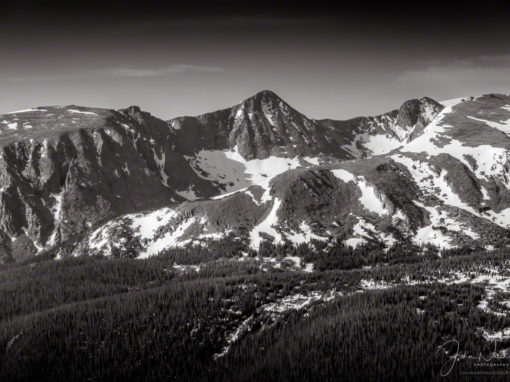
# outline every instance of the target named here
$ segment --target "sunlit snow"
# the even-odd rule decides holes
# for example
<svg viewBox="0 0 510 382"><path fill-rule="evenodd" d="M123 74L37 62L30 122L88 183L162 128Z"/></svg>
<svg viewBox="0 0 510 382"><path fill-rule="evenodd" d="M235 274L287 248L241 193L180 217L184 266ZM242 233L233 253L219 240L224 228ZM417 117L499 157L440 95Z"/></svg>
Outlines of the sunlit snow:
<svg viewBox="0 0 510 382"><path fill-rule="evenodd" d="M193 188L193 185L190 185L187 189L178 191L176 190L175 192L179 195L188 200L191 201L198 199L198 197L195 192Z"/></svg>
<svg viewBox="0 0 510 382"><path fill-rule="evenodd" d="M278 224L278 218L277 213L280 206L282 202L277 198L273 198L273 205L269 213L258 225L254 227L250 233L250 240L252 248L258 249L263 239L260 235L260 233L265 233L270 235L275 238L276 243L280 242L282 239L281 235L278 233L274 227Z"/></svg>
<svg viewBox="0 0 510 382"><path fill-rule="evenodd" d="M233 151L227 150L201 150L193 157L187 157L193 169L199 177L222 184L226 193L231 193L248 187L251 185L258 185L264 188L266 194L263 201L268 201L269 182L276 176L286 171L297 168L301 166L299 158L285 158L273 156L265 159L259 159L247 160L242 157L236 147ZM311 163L309 158L306 159Z"/></svg>
<svg viewBox="0 0 510 382"><path fill-rule="evenodd" d="M39 111L44 112L48 110L35 108L31 108L29 109L25 109L9 112L5 114L15 114L31 112L37 112Z"/></svg>
<svg viewBox="0 0 510 382"><path fill-rule="evenodd" d="M71 113L80 114L93 115L97 115L97 113L86 111L82 111L74 109L68 109L67 111Z"/></svg>
<svg viewBox="0 0 510 382"><path fill-rule="evenodd" d="M403 142L395 138L392 138L384 134L374 135L368 136L365 142L365 147L372 151L372 155L380 155L388 153L402 146Z"/></svg>
<svg viewBox="0 0 510 382"><path fill-rule="evenodd" d="M355 182L360 190L361 191L361 195L359 199L360 203L368 210L379 215L387 215L388 212L377 191L373 185L369 184L363 176L355 176L351 173L343 169L335 169L331 170L334 176L340 179L344 182Z"/></svg>
<svg viewBox="0 0 510 382"><path fill-rule="evenodd" d="M355 182L355 176L351 173L343 169L334 169L336 170L331 170L334 176L340 179L344 182L346 183L351 182Z"/></svg>
<svg viewBox="0 0 510 382"><path fill-rule="evenodd" d="M472 116L468 116L468 119L469 118L476 121L481 122L489 126L490 127L497 129L503 132L508 135L509 133L510 135L510 119L506 120L507 121L499 122L491 121L474 117Z"/></svg>
<svg viewBox="0 0 510 382"><path fill-rule="evenodd" d="M307 223L302 221L297 232L286 233L285 235L288 240L295 244L298 244L310 242L313 239L323 241L329 240L327 238L314 234L311 227Z"/></svg>

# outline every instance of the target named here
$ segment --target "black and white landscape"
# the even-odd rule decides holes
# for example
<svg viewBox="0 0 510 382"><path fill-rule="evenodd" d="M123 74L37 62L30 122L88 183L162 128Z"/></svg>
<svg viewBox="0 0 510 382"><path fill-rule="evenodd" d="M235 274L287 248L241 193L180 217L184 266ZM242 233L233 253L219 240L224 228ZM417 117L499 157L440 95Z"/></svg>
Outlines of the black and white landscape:
<svg viewBox="0 0 510 382"><path fill-rule="evenodd" d="M172 249L206 245L211 241L235 240L247 248L237 254L242 258L265 243L295 246L319 241L326 244L337 242L354 249L375 242L388 249L396 245L432 246L442 249L465 247L491 249L506 246L510 216L508 153L510 145L510 96L494 94L438 102L426 97L405 102L397 109L376 117L360 117L344 121L308 119L271 91L265 90L232 107L195 117L183 117L163 121L134 106L119 111L78 106L42 107L17 111L0 116L2 152L1 235L4 261L21 261L48 253L57 258L94 254L124 258L146 258ZM297 258L296 266L308 267Z"/></svg>
<svg viewBox="0 0 510 382"><path fill-rule="evenodd" d="M100 5L87 8L30 4L5 8L2 47L19 47L0 63L0 124L0 381L311 381L508 380L510 370L510 45L491 30L510 31L502 19L504 8L476 12L466 3L465 14L447 6L433 22L430 3L417 13L409 9L339 7L306 7L300 2L289 15L288 4L275 5L274 14L247 6L224 14L217 7L181 5L172 14L139 5ZM243 100L222 104L239 93L237 76L242 74ZM170 110L201 110L176 118L165 106L167 91ZM351 61L347 74L326 60ZM144 105L115 107L129 95ZM430 41L417 42L423 26L430 25ZM187 60L164 56L170 47ZM388 97L369 93L371 88L383 88ZM73 36L90 48L84 55ZM480 18L478 25L463 29L475 16ZM271 91L252 87L272 83ZM453 13L459 21L442 24ZM21 110L7 111L13 105L25 105ZM338 76L345 87L334 87Z"/></svg>

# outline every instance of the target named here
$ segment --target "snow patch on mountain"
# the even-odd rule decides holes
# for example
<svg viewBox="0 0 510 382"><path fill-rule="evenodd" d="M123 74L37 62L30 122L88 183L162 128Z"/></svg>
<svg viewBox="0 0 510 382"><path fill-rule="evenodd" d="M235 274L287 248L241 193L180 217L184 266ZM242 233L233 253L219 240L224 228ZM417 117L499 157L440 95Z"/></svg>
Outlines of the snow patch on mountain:
<svg viewBox="0 0 510 382"><path fill-rule="evenodd" d="M281 234L276 231L275 227L278 223L278 218L277 214L281 204L281 202L278 198L274 198L272 207L268 214L259 224L254 227L250 233L250 239L251 247L258 250L263 239L260 234L263 233L271 236L275 238L275 243L279 243L283 240Z"/></svg>
<svg viewBox="0 0 510 382"><path fill-rule="evenodd" d="M351 173L343 169L335 169L330 171L334 174L334 176L340 179L344 182L346 183L351 182L355 182L355 176Z"/></svg>
<svg viewBox="0 0 510 382"><path fill-rule="evenodd" d="M336 170L331 170L334 176L338 178L347 183L350 182L355 182L360 190L361 191L361 195L359 199L360 203L368 210L379 215L387 215L389 212L382 201L375 187L367 182L367 180L362 176L355 176L349 172L343 169L334 169Z"/></svg>
<svg viewBox="0 0 510 382"><path fill-rule="evenodd" d="M325 241L328 240L327 238L314 234L311 227L307 223L303 221L299 227L299 231L285 234L286 238L291 241L294 245L298 245L303 243L307 243L314 239L315 240Z"/></svg>
<svg viewBox="0 0 510 382"><path fill-rule="evenodd" d="M216 182L224 187L226 193L235 192L252 184L249 176L246 171L246 167L244 159L240 161L235 158L229 157L229 150L201 150L193 156L185 156L194 171L200 178L211 181Z"/></svg>
<svg viewBox="0 0 510 382"><path fill-rule="evenodd" d="M272 179L283 172L307 165L298 157L292 158L288 158L273 156L263 159L259 159L245 160L236 147L232 150L201 150L193 156L185 156L192 168L199 177L206 180L211 181L221 186L226 194L230 194L248 187L252 185L256 185L260 186L267 191L263 201L268 201L268 196L269 184ZM312 165L318 165L318 158L305 157L304 160Z"/></svg>
<svg viewBox="0 0 510 382"><path fill-rule="evenodd" d="M496 213L497 212L491 211L486 211L485 214L487 214L490 220L491 220L498 225L504 228L510 228L510 207L503 210Z"/></svg>
<svg viewBox="0 0 510 382"><path fill-rule="evenodd" d="M215 200L225 199L226 198L237 193L243 192L247 191L248 187L245 187L245 188L226 193L221 194L210 198L210 199ZM248 194L253 197L254 196L250 193L246 192Z"/></svg>
<svg viewBox="0 0 510 382"><path fill-rule="evenodd" d="M194 186L192 185L190 185L187 189L183 190L176 190L175 192L182 197L190 201L196 200L200 197L195 193Z"/></svg>
<svg viewBox="0 0 510 382"><path fill-rule="evenodd" d="M245 168L245 173L248 180L253 184L258 185L267 190L269 187L269 183L271 179L284 172L290 170L300 167L301 165L299 158L285 158L273 156L266 159L261 159L245 160L241 155L236 147L233 151L227 151L226 154L227 158L242 164Z"/></svg>
<svg viewBox="0 0 510 382"><path fill-rule="evenodd" d="M429 214L430 224L418 229L413 239L415 243L420 245L431 244L443 249L448 249L452 248L451 238L444 232L447 230L458 231L462 232L463 228L461 225L454 220L449 218L445 211L439 210L435 207L431 207L427 206L422 203L415 201L416 205L426 210Z"/></svg>
<svg viewBox="0 0 510 382"><path fill-rule="evenodd" d="M458 97L460 98L455 98L447 100L441 101L438 102L445 107L450 107L455 105L458 104L466 99L466 97Z"/></svg>
<svg viewBox="0 0 510 382"><path fill-rule="evenodd" d="M98 114L93 112L77 110L78 109L67 109L67 112L78 114L93 115L97 116Z"/></svg>
<svg viewBox="0 0 510 382"><path fill-rule="evenodd" d="M510 134L510 119L506 120L507 121L499 122L491 121L471 116L468 116L467 118L484 123L488 126L499 130L503 132L508 135Z"/></svg>
<svg viewBox="0 0 510 382"><path fill-rule="evenodd" d="M140 253L139 258L146 258L157 254L166 249L179 246L185 243L179 243L180 240L185 233L188 228L195 222L195 218L192 217L183 221L179 224L171 228L174 228L162 236L151 242L147 246L144 250Z"/></svg>
<svg viewBox="0 0 510 382"><path fill-rule="evenodd" d="M153 147L153 157L158 167L160 173L161 179L163 185L168 187L168 180L169 178L165 171L165 167L166 161L165 153L162 149L160 154L158 155L154 149Z"/></svg>
<svg viewBox="0 0 510 382"><path fill-rule="evenodd" d="M354 158L361 158L365 156L367 152L372 155L382 155L390 152L400 147L404 144L402 140L394 136L390 136L389 133L382 134L364 133L357 133L354 139L347 145L343 145L342 148L351 154Z"/></svg>
<svg viewBox="0 0 510 382"><path fill-rule="evenodd" d="M379 134L377 135L368 136L365 142L364 141L364 146L370 150L373 155L380 155L388 153L400 147L404 144L401 140L394 138L388 136L383 134Z"/></svg>
<svg viewBox="0 0 510 382"><path fill-rule="evenodd" d="M382 241L386 246L388 248L395 244L396 240L393 235L388 233L382 232L376 228L373 224L367 221L362 217L358 217L358 222L354 225L352 234L353 236L345 241L345 245L355 248L360 245L365 243L369 240L375 238Z"/></svg>
<svg viewBox="0 0 510 382"><path fill-rule="evenodd" d="M16 114L32 112L44 112L48 111L46 109L34 108L28 108L30 109L25 109L9 112L5 114Z"/></svg>
<svg viewBox="0 0 510 382"><path fill-rule="evenodd" d="M133 232L137 233L142 240L150 240L154 238L158 229L166 225L177 215L176 211L168 207L164 208L155 210L146 214L143 213L127 215L126 218L132 221L131 226Z"/></svg>
<svg viewBox="0 0 510 382"><path fill-rule="evenodd" d="M391 156L394 161L403 165L409 170L413 179L418 186L422 190L427 194L436 196L446 204L453 207L457 207L475 215L479 214L471 207L462 201L458 195L453 190L446 180L446 170L437 171L429 162L411 158L402 154L396 154Z"/></svg>
<svg viewBox="0 0 510 382"><path fill-rule="evenodd" d="M353 228L353 234L354 236L349 239L345 241L345 244L354 248L362 244L367 242L367 238L370 238L370 230L375 232L375 226L361 218L359 218L357 223Z"/></svg>
<svg viewBox="0 0 510 382"><path fill-rule="evenodd" d="M62 190L60 193L56 194L50 194L50 197L54 199L54 204L51 209L51 211L53 216L54 226L55 224L54 230L48 241L48 245L55 245L56 243L56 237L58 230L58 225L60 221L60 216L62 208L63 197L66 190Z"/></svg>
<svg viewBox="0 0 510 382"><path fill-rule="evenodd" d="M360 201L366 209L370 211L379 215L387 215L388 211L378 195L376 190L374 186L370 185L363 177L358 177L358 186L361 190L361 194Z"/></svg>
<svg viewBox="0 0 510 382"><path fill-rule="evenodd" d="M317 157L312 157L306 156L302 158L307 162L315 166L319 166L320 164L320 159Z"/></svg>

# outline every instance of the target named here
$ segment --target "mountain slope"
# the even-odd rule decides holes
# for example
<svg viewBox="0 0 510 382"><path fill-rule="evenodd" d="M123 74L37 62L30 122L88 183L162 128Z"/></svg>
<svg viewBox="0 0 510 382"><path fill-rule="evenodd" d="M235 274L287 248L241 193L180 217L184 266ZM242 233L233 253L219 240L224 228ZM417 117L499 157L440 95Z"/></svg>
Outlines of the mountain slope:
<svg viewBox="0 0 510 382"><path fill-rule="evenodd" d="M3 255L8 257L11 253L18 257L23 257L64 241L105 219L125 212L186 200L182 194L192 183L196 192L205 195L216 194L215 187L197 176L183 156L173 150L168 127L166 123L134 107L118 111L70 106L65 108L49 107L16 112L0 116L0 226Z"/></svg>
<svg viewBox="0 0 510 382"><path fill-rule="evenodd" d="M296 162L291 163L283 158L292 159L298 157L311 164L317 165L322 162L361 158L376 153L384 153L402 145L411 138L419 136L425 125L429 123L442 108L440 104L426 97L418 100L407 101L399 109L377 117L362 117L347 121L313 120L299 113L271 91L263 91L233 107L196 117L183 117L169 121L176 150L184 155L199 177L211 182L224 191L230 192L249 186L257 174L273 173L281 173L289 164L293 169L297 166Z"/></svg>
<svg viewBox="0 0 510 382"><path fill-rule="evenodd" d="M380 241L388 247L398 242L436 245L441 247L502 245L506 244L510 222L510 201L508 187L508 164L510 101L508 96L492 95L451 102L445 107L427 97L405 102L400 109L375 117L360 117L348 121L312 120L299 113L270 91L263 91L233 107L196 117L183 117L164 122L134 107L117 111L70 106L33 109L0 116L0 144L2 148L0 167L0 249L5 260L14 257L18 260L55 247L58 254L106 253L126 257L151 256L172 247L194 244L206 245L209 240L234 239L256 250L264 240L296 244L317 240L329 243L336 238L353 247L371 241Z"/></svg>
<svg viewBox="0 0 510 382"><path fill-rule="evenodd" d="M428 125L443 108L441 104L427 97L411 100L404 102L399 109L374 117L360 117L345 121L321 120L319 124L334 130L341 135L345 135L341 147L349 152L353 158L360 158L372 155L378 155L386 153L401 146L405 143L421 135L424 127Z"/></svg>
<svg viewBox="0 0 510 382"><path fill-rule="evenodd" d="M265 183L257 183L257 166L250 163L263 163L264 159L247 161L224 150L225 156L237 161L238 173L250 173L253 182L247 182L244 189L216 199L185 204L171 211L173 220L162 223L163 228L141 244L151 247L153 242L166 242L166 247L187 245L205 238L222 238L229 234L237 237L256 250L264 239L279 243L291 242L297 244L314 240L331 241L334 237L344 240L347 245L356 246L371 240L382 241L388 247L399 241L423 245L428 243L441 247L506 245L510 225L507 180L508 165L506 157L509 136L504 132L510 118L510 96L485 96L474 99L460 100L445 108L425 127L423 121L411 120L415 127L400 135L407 140L400 148L387 154L364 159L311 164L303 159L287 171L272 175ZM107 245L97 245L98 240L93 235L88 242L97 250L111 252ZM125 235L137 237L137 229L132 227ZM107 228L116 230L117 224L113 222ZM104 231L100 227L94 235Z"/></svg>

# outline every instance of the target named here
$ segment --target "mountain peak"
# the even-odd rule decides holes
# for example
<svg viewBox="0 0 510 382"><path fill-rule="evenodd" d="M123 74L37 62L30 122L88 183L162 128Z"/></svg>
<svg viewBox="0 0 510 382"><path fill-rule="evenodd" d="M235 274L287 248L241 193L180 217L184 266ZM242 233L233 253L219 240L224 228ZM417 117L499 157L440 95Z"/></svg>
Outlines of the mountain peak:
<svg viewBox="0 0 510 382"><path fill-rule="evenodd" d="M231 114L232 119L229 131L229 148L237 147L241 155L246 159L263 158L270 156L282 156L309 155L320 151L315 123L292 107L271 90L262 90L233 108Z"/></svg>
<svg viewBox="0 0 510 382"><path fill-rule="evenodd" d="M257 93L256 93L254 97L265 97L276 98L280 98L276 93L271 90L266 90L268 89L264 90L263 90Z"/></svg>
<svg viewBox="0 0 510 382"><path fill-rule="evenodd" d="M246 104L252 105L273 104L286 103L284 100L271 90L263 90L248 98L241 102L242 105L248 105Z"/></svg>
<svg viewBox="0 0 510 382"><path fill-rule="evenodd" d="M439 109L440 110L444 107L440 103L436 101L431 98L425 96L424 97L408 100L403 103L399 109L399 113L410 113L417 114L427 108Z"/></svg>
<svg viewBox="0 0 510 382"><path fill-rule="evenodd" d="M399 108L397 118L397 126L401 129L406 132L405 135L410 141L422 133L425 126L429 124L444 107L438 102L428 97L421 97L423 98L409 100L403 103L401 107Z"/></svg>
<svg viewBox="0 0 510 382"><path fill-rule="evenodd" d="M138 113L142 112L140 107L135 105L132 105L124 109L125 110L129 112Z"/></svg>

